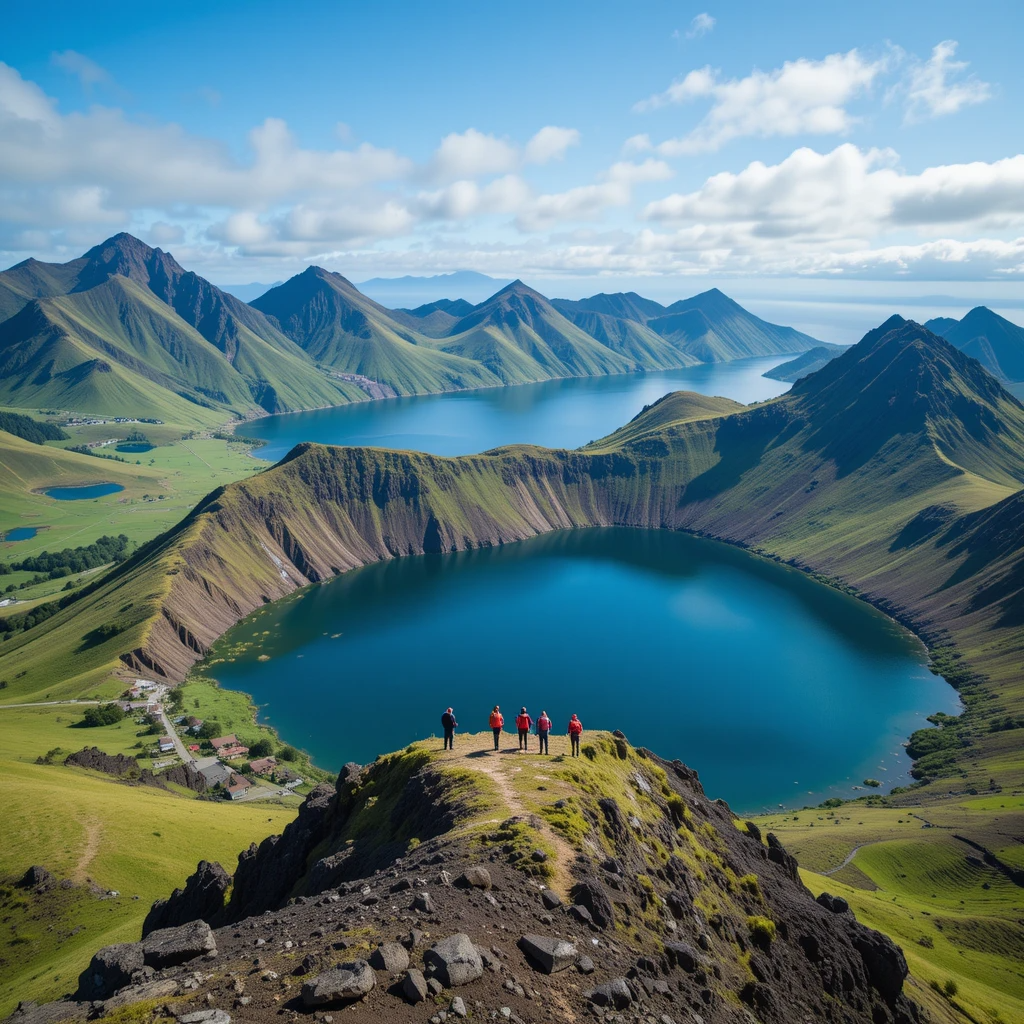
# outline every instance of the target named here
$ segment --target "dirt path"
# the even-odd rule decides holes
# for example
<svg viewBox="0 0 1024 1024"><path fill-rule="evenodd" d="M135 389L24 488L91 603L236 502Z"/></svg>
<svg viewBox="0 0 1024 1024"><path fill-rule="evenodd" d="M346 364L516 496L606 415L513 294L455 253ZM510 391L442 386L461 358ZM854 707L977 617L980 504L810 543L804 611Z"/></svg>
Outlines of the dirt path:
<svg viewBox="0 0 1024 1024"><path fill-rule="evenodd" d="M873 845L875 841L855 845L840 865L825 871L819 873L824 876L831 876L837 873L849 865L860 850L868 846Z"/></svg>
<svg viewBox="0 0 1024 1024"><path fill-rule="evenodd" d="M566 899L573 881L570 866L577 855L570 844L542 818L526 805L514 784L515 776L524 771L544 771L545 761L537 754L522 754L506 746L496 753L488 747L474 742L472 750L459 750L444 755L445 759L459 762L459 766L486 776L493 781L509 813L494 819L495 823L512 816L527 817L538 824L546 842L556 853L551 863L553 874L549 881L549 887ZM557 749L557 738L552 736L551 743L554 754L564 753ZM463 738L472 741L475 737ZM531 737L535 744L537 738Z"/></svg>
<svg viewBox="0 0 1024 1024"><path fill-rule="evenodd" d="M86 831L85 844L79 856L73 875L75 881L82 884L86 879L89 866L98 854L102 838L102 824L97 820L93 819L82 823Z"/></svg>

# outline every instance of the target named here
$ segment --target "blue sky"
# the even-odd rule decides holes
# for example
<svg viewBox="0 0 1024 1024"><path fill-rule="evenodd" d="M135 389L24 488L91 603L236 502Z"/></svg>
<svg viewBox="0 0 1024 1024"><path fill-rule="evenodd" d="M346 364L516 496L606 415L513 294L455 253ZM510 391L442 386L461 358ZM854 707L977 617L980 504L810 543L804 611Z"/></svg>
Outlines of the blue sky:
<svg viewBox="0 0 1024 1024"><path fill-rule="evenodd" d="M67 259L117 230L130 230L217 281L276 280L317 262L355 278L474 269L497 276L518 276L565 295L631 287L655 295L686 294L713 283L739 293L863 301L874 296L938 294L1014 307L1024 295L1024 157L1021 152L1023 6L1019 3L701 4L667 3L250 3L20 5L6 12L0 55L0 260Z"/></svg>

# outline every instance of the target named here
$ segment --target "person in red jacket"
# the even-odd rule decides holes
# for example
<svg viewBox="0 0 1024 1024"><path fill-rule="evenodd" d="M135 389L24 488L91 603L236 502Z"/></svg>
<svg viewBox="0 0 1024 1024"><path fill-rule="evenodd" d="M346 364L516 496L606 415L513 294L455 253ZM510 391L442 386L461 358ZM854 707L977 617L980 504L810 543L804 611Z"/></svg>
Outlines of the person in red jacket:
<svg viewBox="0 0 1024 1024"><path fill-rule="evenodd" d="M531 717L527 712L526 707L522 707L520 712L516 719L520 750L528 750L528 740L529 732L533 725L533 721Z"/></svg>
<svg viewBox="0 0 1024 1024"><path fill-rule="evenodd" d="M489 720L490 726L492 730L494 739L494 750L498 752L501 732L504 724L504 720L498 705L495 705L490 715Z"/></svg>
<svg viewBox="0 0 1024 1024"><path fill-rule="evenodd" d="M580 739L583 729L582 724L574 712L568 724L568 732L571 743L571 756L579 756L580 748Z"/></svg>
<svg viewBox="0 0 1024 1024"><path fill-rule="evenodd" d="M548 743L548 738L552 725L552 721L547 715L546 711L542 711L541 715L537 721L536 727L539 743L539 753L544 754L549 754Z"/></svg>

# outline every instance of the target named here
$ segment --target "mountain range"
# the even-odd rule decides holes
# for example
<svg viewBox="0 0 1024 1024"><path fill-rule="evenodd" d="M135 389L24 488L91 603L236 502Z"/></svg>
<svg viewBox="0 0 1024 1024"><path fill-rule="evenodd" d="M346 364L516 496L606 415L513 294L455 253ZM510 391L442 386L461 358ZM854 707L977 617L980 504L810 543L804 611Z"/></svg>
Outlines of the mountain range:
<svg viewBox="0 0 1024 1024"><path fill-rule="evenodd" d="M20 408L58 408L91 414L158 418L170 423L194 425L361 401L382 392L406 395L524 383L563 377L621 373L808 350L819 343L804 334L761 321L716 289L666 307L635 295L601 295L576 302L549 299L517 280L476 305L464 299L437 300L414 308L387 309L338 274L313 266L247 304L179 265L169 253L149 247L129 234L118 234L67 264L49 264L30 259L0 274L0 404Z"/></svg>
<svg viewBox="0 0 1024 1024"><path fill-rule="evenodd" d="M928 320L924 326L935 335L943 337L958 348L979 361L991 374L1004 383L1015 384L1024 382L1024 329L984 306L974 308L960 320L948 317L940 317ZM764 373L763 376L783 381L794 382L816 371L845 350L843 346L820 343L818 347L804 352L795 359L779 365Z"/></svg>
<svg viewBox="0 0 1024 1024"><path fill-rule="evenodd" d="M1011 383L1024 382L1024 329L983 306L973 308L959 321L946 317L937 318L927 321L925 326L979 361L989 372L1002 381Z"/></svg>

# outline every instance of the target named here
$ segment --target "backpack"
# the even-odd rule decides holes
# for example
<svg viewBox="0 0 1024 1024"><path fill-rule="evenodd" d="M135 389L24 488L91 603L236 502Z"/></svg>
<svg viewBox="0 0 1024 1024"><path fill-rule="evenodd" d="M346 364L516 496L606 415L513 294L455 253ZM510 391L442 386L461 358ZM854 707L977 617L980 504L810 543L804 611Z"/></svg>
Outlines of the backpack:
<svg viewBox="0 0 1024 1024"><path fill-rule="evenodd" d="M551 730L552 722L547 716L542 716L537 723L537 731L540 733L546 733Z"/></svg>
<svg viewBox="0 0 1024 1024"><path fill-rule="evenodd" d="M493 729L502 727L504 723L503 716L497 712L492 712L489 719L491 728Z"/></svg>
<svg viewBox="0 0 1024 1024"><path fill-rule="evenodd" d="M578 735L582 733L583 729L582 724L578 719L570 720L568 731L573 735Z"/></svg>

